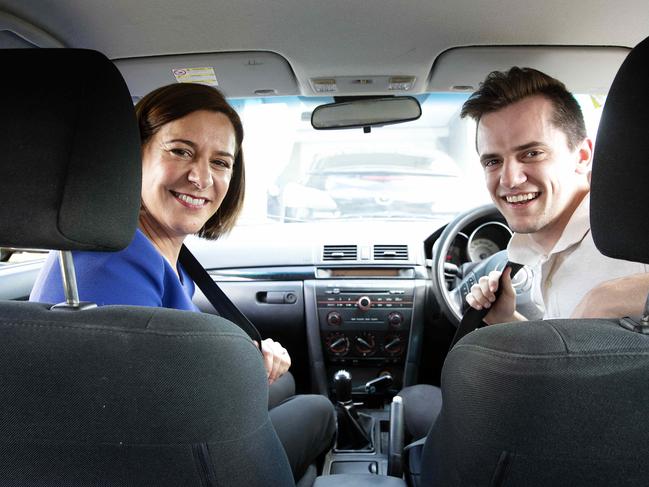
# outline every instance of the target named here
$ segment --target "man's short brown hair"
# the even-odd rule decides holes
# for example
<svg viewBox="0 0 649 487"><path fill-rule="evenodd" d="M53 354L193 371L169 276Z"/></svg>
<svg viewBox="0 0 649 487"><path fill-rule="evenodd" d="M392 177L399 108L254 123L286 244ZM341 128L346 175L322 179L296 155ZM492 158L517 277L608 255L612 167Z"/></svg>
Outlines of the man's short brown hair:
<svg viewBox="0 0 649 487"><path fill-rule="evenodd" d="M512 67L508 72L494 71L489 73L485 80L464 104L461 111L461 117L471 117L478 123L483 115L500 110L527 97L536 96L544 96L553 104L554 112L551 123L566 134L569 148L573 150L582 142L587 135L583 115L579 105L573 96L560 81L532 68L526 68Z"/></svg>

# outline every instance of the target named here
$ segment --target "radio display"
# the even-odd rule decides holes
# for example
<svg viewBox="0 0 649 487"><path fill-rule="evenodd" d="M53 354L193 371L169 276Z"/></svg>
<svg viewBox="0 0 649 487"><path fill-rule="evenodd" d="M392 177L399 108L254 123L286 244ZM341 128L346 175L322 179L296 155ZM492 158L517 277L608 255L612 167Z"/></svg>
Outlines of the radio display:
<svg viewBox="0 0 649 487"><path fill-rule="evenodd" d="M394 268L333 268L329 270L331 277L402 277L402 269Z"/></svg>

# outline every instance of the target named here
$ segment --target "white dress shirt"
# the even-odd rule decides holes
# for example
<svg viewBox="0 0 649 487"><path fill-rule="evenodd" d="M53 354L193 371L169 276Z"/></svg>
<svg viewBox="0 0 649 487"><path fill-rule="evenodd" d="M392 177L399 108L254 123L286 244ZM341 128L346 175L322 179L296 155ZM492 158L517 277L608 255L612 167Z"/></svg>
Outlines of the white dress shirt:
<svg viewBox="0 0 649 487"><path fill-rule="evenodd" d="M569 318L576 307L587 292L602 282L629 275L649 271L649 267L645 264L610 258L603 255L596 248L590 231L589 210L590 197L586 195L580 205L576 208L563 233L551 251L547 254L531 239L530 234L514 234L508 246L508 257L510 261L530 266L533 276L532 292L534 301L543 311L543 319L562 318Z"/></svg>

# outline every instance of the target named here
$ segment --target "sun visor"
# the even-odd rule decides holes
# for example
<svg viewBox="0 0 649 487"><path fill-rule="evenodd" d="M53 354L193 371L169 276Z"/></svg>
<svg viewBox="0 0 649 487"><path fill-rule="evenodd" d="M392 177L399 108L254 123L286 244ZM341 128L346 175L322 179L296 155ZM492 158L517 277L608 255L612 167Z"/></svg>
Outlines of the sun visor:
<svg viewBox="0 0 649 487"><path fill-rule="evenodd" d="M631 49L620 47L524 46L473 46L449 49L438 56L432 67L428 83L428 92L445 92L454 91L471 93L476 90L489 72L496 70L505 71L514 66L534 68L562 81L571 92L578 93L603 94L608 91L617 71Z"/></svg>
<svg viewBox="0 0 649 487"><path fill-rule="evenodd" d="M238 52L164 56L141 58L119 59L114 61L124 78L135 101L158 87L179 82L194 82L216 87L228 98L263 96L287 96L299 94L297 82L293 70L285 58L276 53L260 51Z"/></svg>

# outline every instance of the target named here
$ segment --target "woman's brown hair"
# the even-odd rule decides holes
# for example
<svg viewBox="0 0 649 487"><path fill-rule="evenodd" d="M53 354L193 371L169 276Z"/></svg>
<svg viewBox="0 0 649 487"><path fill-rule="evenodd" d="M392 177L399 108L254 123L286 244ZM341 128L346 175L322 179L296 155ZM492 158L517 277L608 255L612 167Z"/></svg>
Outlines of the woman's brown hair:
<svg viewBox="0 0 649 487"><path fill-rule="evenodd" d="M228 191L219 208L216 212L197 233L198 236L210 239L215 239L229 232L235 224L243 205L245 186L245 172L243 152L241 147L243 139L243 126L237 113L228 103L220 92L216 89L205 85L186 83L179 83L165 86L157 89L148 94L137 103L135 110L140 132L141 144L145 145L154 134L164 125L199 110L206 110L224 114L230 121L234 129L236 142L236 150L232 176Z"/></svg>

